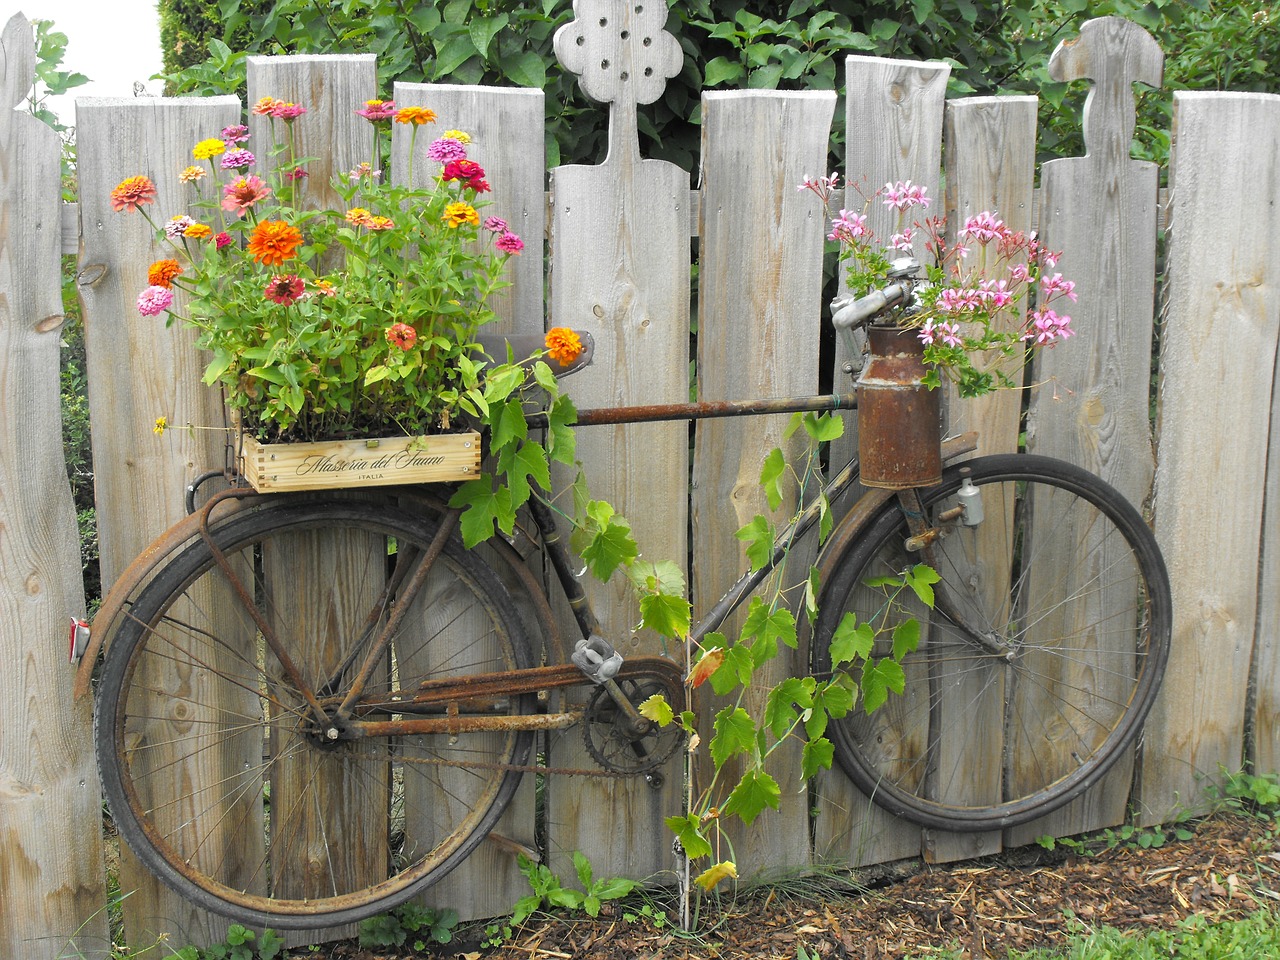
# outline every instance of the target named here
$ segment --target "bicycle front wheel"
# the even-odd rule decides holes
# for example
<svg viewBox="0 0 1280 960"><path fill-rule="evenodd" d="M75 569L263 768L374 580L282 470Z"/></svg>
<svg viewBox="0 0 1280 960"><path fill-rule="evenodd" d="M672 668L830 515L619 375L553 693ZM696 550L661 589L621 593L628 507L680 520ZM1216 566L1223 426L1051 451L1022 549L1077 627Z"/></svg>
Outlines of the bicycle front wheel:
<svg viewBox="0 0 1280 960"><path fill-rule="evenodd" d="M451 538L415 593L409 587L438 529L433 522L380 499L277 497L213 523L209 542L197 540L175 555L131 601L110 644L98 690L95 732L101 778L114 820L124 840L144 864L183 896L205 908L256 926L302 929L355 922L407 900L459 864L493 827L515 790L534 737L528 730L505 730L492 719L534 712L533 697L488 695L425 703L422 683L532 666L533 659L512 600L493 570ZM346 724L317 722L318 710L331 717L362 669L368 677ZM396 721L434 717L460 721L453 729L396 733ZM462 722L476 715L491 719L483 730L468 732ZM381 657L367 654L394 622Z"/></svg>
<svg viewBox="0 0 1280 960"><path fill-rule="evenodd" d="M840 766L863 792L888 811L924 826L955 831L991 830L1024 823L1062 806L1094 785L1134 739L1155 698L1168 654L1171 626L1169 583L1155 539L1137 511L1112 486L1073 465L1032 454L982 457L947 469L940 485L921 492L928 525L942 531L930 557L939 576L935 609L929 610L908 590L892 599L876 578L897 574L926 558L906 548L910 532L897 500L869 520L835 565L819 599L814 668L821 676L831 670L829 648L834 631L847 613L878 628L872 659L891 653L893 626L913 616L923 625L917 647L902 658L906 688L868 716L860 705L828 728ZM955 520L958 492L966 475L980 493L985 520L970 528Z"/></svg>

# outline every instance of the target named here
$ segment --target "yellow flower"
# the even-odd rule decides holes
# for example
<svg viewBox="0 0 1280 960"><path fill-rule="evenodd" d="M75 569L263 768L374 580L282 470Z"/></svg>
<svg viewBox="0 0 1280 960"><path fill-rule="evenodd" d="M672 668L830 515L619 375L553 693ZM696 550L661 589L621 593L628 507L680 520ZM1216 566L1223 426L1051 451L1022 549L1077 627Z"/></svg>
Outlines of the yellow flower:
<svg viewBox="0 0 1280 960"><path fill-rule="evenodd" d="M194 239L205 239L212 235L212 228L208 225L199 223L195 223L187 227L183 234L184 237Z"/></svg>
<svg viewBox="0 0 1280 960"><path fill-rule="evenodd" d="M204 177L207 172L205 168L193 165L183 168L179 176L180 181L184 183L189 183L194 182Z"/></svg>
<svg viewBox="0 0 1280 960"><path fill-rule="evenodd" d="M168 426L167 417L163 416L155 418L153 432L157 435L163 435Z"/></svg>
<svg viewBox="0 0 1280 960"><path fill-rule="evenodd" d="M479 225L478 213L475 208L464 202L456 201L449 203L446 207L442 218L450 228L456 228L465 223Z"/></svg>
<svg viewBox="0 0 1280 960"><path fill-rule="evenodd" d="M470 135L463 131L459 130L448 130L443 133L442 137L455 140L465 145L469 145L472 141Z"/></svg>
<svg viewBox="0 0 1280 960"><path fill-rule="evenodd" d="M427 108L410 106L397 109L394 118L396 123L418 125L435 122L437 118L435 112Z"/></svg>
<svg viewBox="0 0 1280 960"><path fill-rule="evenodd" d="M225 145L224 141L214 138L211 138L200 141L193 149L193 157L198 160L206 160L219 155L225 152Z"/></svg>
<svg viewBox="0 0 1280 960"><path fill-rule="evenodd" d="M349 209L345 216L346 221L356 227L370 227L373 220L373 216L367 208L356 207Z"/></svg>

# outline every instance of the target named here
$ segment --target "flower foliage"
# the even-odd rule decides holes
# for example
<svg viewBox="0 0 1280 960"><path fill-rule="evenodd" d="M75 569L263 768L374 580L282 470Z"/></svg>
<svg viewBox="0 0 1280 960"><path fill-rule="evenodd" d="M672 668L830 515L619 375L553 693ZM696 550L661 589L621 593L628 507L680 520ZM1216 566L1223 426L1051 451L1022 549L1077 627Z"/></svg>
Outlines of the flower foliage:
<svg viewBox="0 0 1280 960"><path fill-rule="evenodd" d="M151 223L167 252L152 264L137 307L145 317L167 312L199 330L197 343L212 354L203 379L223 388L243 427L263 440L323 440L365 435L372 431L418 435L446 428L465 413L485 417L493 397L486 396L476 338L479 329L496 318L488 300L505 285L504 264L524 246L499 217L500 230L482 228L480 212L491 189L481 165L467 158L458 130L442 140L450 160L424 189L388 183L378 172L379 139L392 121L410 126L412 155L420 127L437 120L432 110L374 100L355 112L369 119L375 161L338 176L333 187L344 203L339 210L306 210L299 200L308 162L294 153L293 123L307 108L267 96L252 106L251 112L269 119L273 143L255 148L245 125L234 125L193 145L194 164L174 173L189 196L187 209L158 225L149 210L158 197L155 183L144 174L128 177L112 192L111 205L124 215L139 213Z"/></svg>
<svg viewBox="0 0 1280 960"><path fill-rule="evenodd" d="M827 239L838 244L849 290L857 298L885 285L892 253L909 257L921 241L931 261L927 268L928 282L916 287L912 300L891 315L896 325L915 328L925 347L924 360L933 366L925 381L936 388L944 378L954 381L961 397L979 396L998 388L1022 386L1018 374L1036 350L1073 336L1070 317L1060 311L1064 300L1076 301L1075 283L1052 271L1060 255L1046 249L1033 234L1012 230L989 210L967 218L949 243L944 218L923 216L931 201L924 187L907 181L888 183L866 198L866 206L877 200L896 212L897 228L886 243L867 226L867 214L843 209L832 215L830 201L838 185L837 173L827 177L805 178L799 189L812 191L822 202L832 225Z"/></svg>

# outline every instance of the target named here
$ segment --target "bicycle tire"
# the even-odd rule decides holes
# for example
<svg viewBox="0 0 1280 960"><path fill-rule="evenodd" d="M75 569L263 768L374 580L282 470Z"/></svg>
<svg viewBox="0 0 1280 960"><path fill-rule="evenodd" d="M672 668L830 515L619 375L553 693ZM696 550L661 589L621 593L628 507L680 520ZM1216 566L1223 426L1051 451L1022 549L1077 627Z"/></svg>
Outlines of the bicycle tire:
<svg viewBox="0 0 1280 960"><path fill-rule="evenodd" d="M103 789L120 835L145 866L186 899L245 924L303 930L349 923L384 912L423 891L461 863L491 830L514 795L534 738L531 731L407 735L328 742L306 713L306 704L203 539L177 552L131 600L108 649L96 700L95 739ZM335 702L345 691L369 637L367 624L384 625L388 608L404 602L405 579L383 593L398 562L408 569L437 533L436 523L384 499L304 496L280 496L211 524L211 538L252 593L254 606L281 640L316 697ZM450 537L370 680L358 714L369 719L394 719L420 680L530 667L534 660L510 595L490 567ZM470 706L496 714L532 714L536 698L525 694Z"/></svg>
<svg viewBox="0 0 1280 960"><path fill-rule="evenodd" d="M1135 739L1156 697L1169 652L1171 603L1167 573L1155 539L1140 515L1112 486L1078 467L1045 457L1019 454L981 457L946 469L940 485L920 491L930 526L955 503L964 475L981 491L986 520L972 529L951 521L934 551L938 605L931 611L907 589L887 608L886 589L866 582L924 561L906 549L907 522L896 498L874 514L848 542L821 591L815 634L815 673L829 675L832 634L846 613L881 627L871 654L876 660L890 653L892 626L912 615L922 624L920 644L902 659L905 688L868 716L860 704L829 727L835 758L854 784L883 809L925 827L964 832L1000 829L1033 820L1079 797L1100 779ZM991 631L985 647L954 621Z"/></svg>

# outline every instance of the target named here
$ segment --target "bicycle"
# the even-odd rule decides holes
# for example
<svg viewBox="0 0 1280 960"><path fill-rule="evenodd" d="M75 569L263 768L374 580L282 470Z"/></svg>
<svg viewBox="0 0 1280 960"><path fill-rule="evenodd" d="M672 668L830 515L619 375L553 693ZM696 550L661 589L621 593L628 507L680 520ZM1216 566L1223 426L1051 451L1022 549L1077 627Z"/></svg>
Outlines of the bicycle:
<svg viewBox="0 0 1280 960"><path fill-rule="evenodd" d="M546 503L533 501L531 531L466 552L453 532L458 514L428 487L261 495L235 487L215 495L139 557L104 600L76 686L82 693L104 637L111 637L96 692L95 739L104 792L121 836L147 867L192 902L247 923L299 929L348 923L385 911L425 890L466 858L493 828L526 772L548 770L531 761L535 732L579 725L601 775L659 777L683 735L644 720L636 706L655 692L683 707L683 670L666 657L620 658L602 636ZM977 831L1023 824L1080 796L1099 780L1136 736L1158 690L1171 634L1169 583L1159 549L1141 514L1108 484L1076 466L1026 453L957 460L976 449L976 434L945 441L942 482L924 489L866 491L838 524L821 553L822 587L812 645L815 674L831 671L828 645L844 612L869 621L885 599L866 582L924 561L939 573L935 606L903 609L925 625L919 646L903 660L907 688L870 716L855 710L829 726L838 764L865 794L892 813L931 828ZM580 411L579 424L846 408L851 396ZM743 601L818 518L815 501L776 540L770 565L742 577L691 631L694 645ZM998 722L1004 743L1000 796L974 794L965 750L984 733L968 729L978 715ZM517 542L545 549L583 637L567 651L546 592L527 567ZM908 301L913 281L899 279L836 314L849 329ZM833 503L858 480L855 456L823 488ZM561 709L559 691L580 684L593 689L584 707ZM543 666L525 625L534 627L550 653Z"/></svg>

